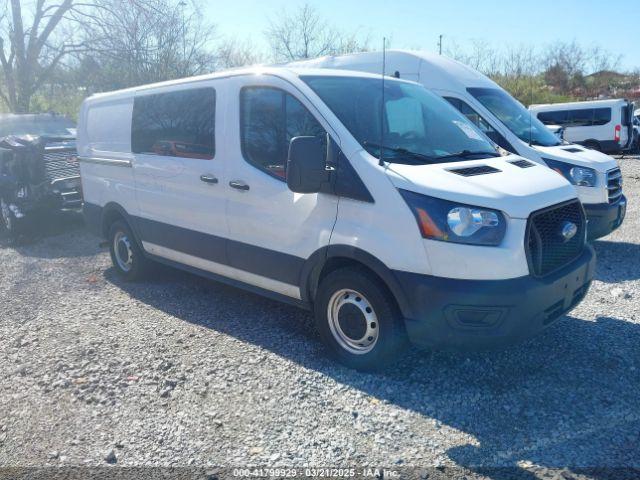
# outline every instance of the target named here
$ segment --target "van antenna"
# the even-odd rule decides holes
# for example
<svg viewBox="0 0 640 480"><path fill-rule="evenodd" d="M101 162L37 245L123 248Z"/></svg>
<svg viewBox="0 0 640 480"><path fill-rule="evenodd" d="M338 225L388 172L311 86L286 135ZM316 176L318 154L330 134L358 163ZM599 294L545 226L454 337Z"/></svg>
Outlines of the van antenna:
<svg viewBox="0 0 640 480"><path fill-rule="evenodd" d="M384 166L384 119L385 97L385 81L386 59L386 37L383 37L382 62L382 89L380 113L380 137L379 160L379 166Z"/></svg>
<svg viewBox="0 0 640 480"><path fill-rule="evenodd" d="M530 109L530 108L533 103L533 74L530 78L530 98L528 112L529 110L529 128L530 126L529 133L529 145L531 148L532 144L532 117L533 113Z"/></svg>

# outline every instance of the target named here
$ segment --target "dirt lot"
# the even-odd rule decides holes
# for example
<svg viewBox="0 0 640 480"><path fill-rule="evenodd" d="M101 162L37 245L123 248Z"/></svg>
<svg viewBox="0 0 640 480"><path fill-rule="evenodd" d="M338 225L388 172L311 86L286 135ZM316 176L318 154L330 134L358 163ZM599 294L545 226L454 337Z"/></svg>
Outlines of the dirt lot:
<svg viewBox="0 0 640 480"><path fill-rule="evenodd" d="M327 360L306 312L183 273L161 268L150 282L125 285L114 276L107 254L77 220L50 220L37 241L15 246L2 237L0 244L0 466L116 465L120 466L301 465L465 466L478 473L485 467L505 466L538 474L552 467L640 467L640 163L640 159L621 160L629 204L627 221L619 231L595 244L599 259L597 279L584 302L568 316L538 338L504 351L470 355L412 351L393 369L382 374L360 374Z"/></svg>

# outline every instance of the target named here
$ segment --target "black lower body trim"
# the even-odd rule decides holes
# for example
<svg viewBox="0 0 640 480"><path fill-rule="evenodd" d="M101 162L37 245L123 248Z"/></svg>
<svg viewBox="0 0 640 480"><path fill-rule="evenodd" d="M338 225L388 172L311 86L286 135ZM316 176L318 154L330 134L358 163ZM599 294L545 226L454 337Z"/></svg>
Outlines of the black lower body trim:
<svg viewBox="0 0 640 480"><path fill-rule="evenodd" d="M305 259L296 256L249 244L140 217L126 215L127 220L138 236L140 240L206 260L225 265L291 285L299 286L301 282L301 277L305 264ZM93 232L103 236L102 225L105 212L104 208L90 203L84 203L84 214L87 224ZM118 213L123 214L119 208Z"/></svg>
<svg viewBox="0 0 640 480"><path fill-rule="evenodd" d="M447 279L406 272L394 272L412 304L414 316L405 321L409 337L414 344L427 347L466 349L484 348L509 344L534 336L578 304L586 294L594 275L595 267L595 253L591 247L587 246L581 256L570 264L548 276L541 278L529 276L504 280L469 280Z"/></svg>
<svg viewBox="0 0 640 480"><path fill-rule="evenodd" d="M618 201L612 204L605 203L603 204L583 204L587 216L588 224L587 229L588 239L592 241L607 235L615 230L622 224L626 214L627 199L623 194Z"/></svg>
<svg viewBox="0 0 640 480"><path fill-rule="evenodd" d="M139 217L131 217L137 226L142 241L146 241L160 246L187 254L210 261L228 265L226 247L227 240L221 237L216 236L171 225Z"/></svg>
<svg viewBox="0 0 640 480"><path fill-rule="evenodd" d="M227 251L229 259L229 265L234 268L250 272L254 274L273 279L291 285L300 285L301 275L306 260L299 257L268 249L232 240L227 240Z"/></svg>
<svg viewBox="0 0 640 480"><path fill-rule="evenodd" d="M200 276L237 288L241 289L278 301L292 305L309 311L311 307L309 303L284 295L233 279L177 262L146 253L147 257L159 263Z"/></svg>

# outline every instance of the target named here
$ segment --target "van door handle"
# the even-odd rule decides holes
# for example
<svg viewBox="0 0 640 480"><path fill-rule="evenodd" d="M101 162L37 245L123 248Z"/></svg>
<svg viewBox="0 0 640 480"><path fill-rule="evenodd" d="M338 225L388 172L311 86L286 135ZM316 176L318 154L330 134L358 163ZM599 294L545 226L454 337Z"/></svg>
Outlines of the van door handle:
<svg viewBox="0 0 640 480"><path fill-rule="evenodd" d="M232 188L246 191L250 189L249 185L241 181L230 181L229 184Z"/></svg>
<svg viewBox="0 0 640 480"><path fill-rule="evenodd" d="M208 174L204 174L200 176L200 180L206 183L212 184L216 184L218 183L218 179L212 175Z"/></svg>

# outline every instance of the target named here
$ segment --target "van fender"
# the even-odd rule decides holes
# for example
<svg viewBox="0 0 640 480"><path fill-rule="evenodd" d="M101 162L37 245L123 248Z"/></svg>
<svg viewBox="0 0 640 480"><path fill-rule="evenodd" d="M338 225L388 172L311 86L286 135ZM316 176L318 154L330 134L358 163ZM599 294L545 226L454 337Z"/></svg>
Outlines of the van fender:
<svg viewBox="0 0 640 480"><path fill-rule="evenodd" d="M313 303L319 285L320 277L324 267L330 260L341 258L364 266L376 274L387 287L395 299L401 312L405 318L412 318L411 308L405 294L392 270L376 257L358 247L347 245L329 245L319 249L313 253L305 263L301 271L300 292L303 301L309 304Z"/></svg>
<svg viewBox="0 0 640 480"><path fill-rule="evenodd" d="M103 207L89 203L85 203L83 210L86 223L93 232L104 238L108 237L109 224L108 220L115 216L123 218L126 223L132 230L134 234L136 243L144 251L142 246L140 234L136 220L119 204L115 202L109 202Z"/></svg>

